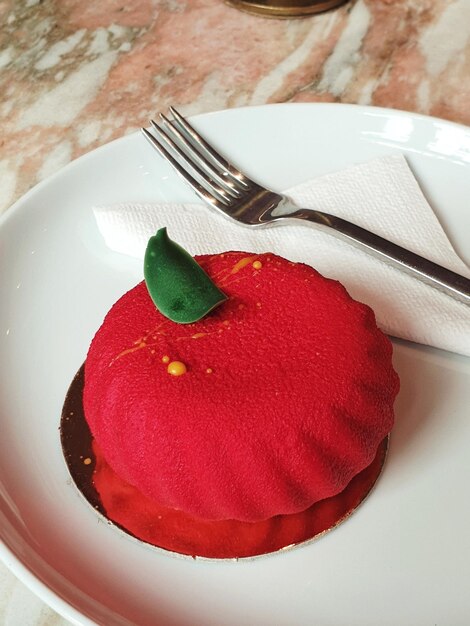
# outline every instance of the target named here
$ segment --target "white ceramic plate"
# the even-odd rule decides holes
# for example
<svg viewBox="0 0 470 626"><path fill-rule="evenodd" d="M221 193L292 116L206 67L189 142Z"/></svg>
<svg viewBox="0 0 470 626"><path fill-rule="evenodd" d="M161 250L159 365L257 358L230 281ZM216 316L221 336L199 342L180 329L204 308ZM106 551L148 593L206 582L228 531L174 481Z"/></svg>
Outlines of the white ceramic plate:
<svg viewBox="0 0 470 626"><path fill-rule="evenodd" d="M87 154L27 194L2 220L0 233L0 529L3 545L0 556L25 583L68 619L79 624L200 625L395 625L462 624L470 621L470 548L468 486L470 478L469 359L397 341L395 360L403 385L397 404L397 422L385 471L371 497L346 523L314 544L274 556L241 562L196 562L168 556L137 542L98 519L72 485L60 449L58 426L65 391L84 357L91 338L109 307L126 289L141 279L140 263L108 251L98 234L91 208L96 203L194 200L192 195L136 133ZM254 177L281 190L312 176L395 151L404 152L457 250L470 252L470 130L442 121L395 111L351 106L294 104L232 110L199 117L198 126Z"/></svg>

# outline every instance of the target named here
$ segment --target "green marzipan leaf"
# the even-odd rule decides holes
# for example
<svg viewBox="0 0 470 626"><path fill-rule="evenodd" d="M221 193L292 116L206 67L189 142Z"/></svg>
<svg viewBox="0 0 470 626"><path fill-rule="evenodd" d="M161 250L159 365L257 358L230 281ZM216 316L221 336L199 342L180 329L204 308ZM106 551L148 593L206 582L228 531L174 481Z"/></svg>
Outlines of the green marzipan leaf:
<svg viewBox="0 0 470 626"><path fill-rule="evenodd" d="M166 228L162 228L148 241L144 261L144 276L148 291L155 305L164 316L177 323L185 324L194 322L202 318L210 311L227 299L226 295L220 290L190 254L168 237Z"/></svg>

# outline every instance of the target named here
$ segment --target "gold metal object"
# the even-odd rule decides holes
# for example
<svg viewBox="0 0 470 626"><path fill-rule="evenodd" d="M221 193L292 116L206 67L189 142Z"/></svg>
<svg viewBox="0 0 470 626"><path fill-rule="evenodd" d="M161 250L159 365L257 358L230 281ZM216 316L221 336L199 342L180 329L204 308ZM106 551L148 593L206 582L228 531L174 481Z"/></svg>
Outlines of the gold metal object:
<svg viewBox="0 0 470 626"><path fill-rule="evenodd" d="M335 8L346 2L348 0L258 0L254 1L248 0L226 0L227 4L244 11L268 17L286 18L297 17L303 17Z"/></svg>

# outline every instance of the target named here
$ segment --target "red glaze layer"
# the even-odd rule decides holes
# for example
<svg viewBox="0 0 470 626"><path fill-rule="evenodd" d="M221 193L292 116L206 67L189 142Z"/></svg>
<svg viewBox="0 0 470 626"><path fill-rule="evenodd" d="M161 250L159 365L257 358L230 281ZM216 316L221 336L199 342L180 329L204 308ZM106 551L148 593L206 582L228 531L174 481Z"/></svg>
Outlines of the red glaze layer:
<svg viewBox="0 0 470 626"><path fill-rule="evenodd" d="M345 489L335 496L316 503L303 512L289 515L278 515L269 519L251 523L232 520L208 521L195 518L183 512L166 508L143 496L138 490L122 481L107 464L95 442L93 448L96 462L93 481L108 518L138 539L167 550L189 556L219 559L251 557L266 554L313 539L333 528L349 516L368 494L381 472L388 443L384 440L371 464L354 477Z"/></svg>
<svg viewBox="0 0 470 626"><path fill-rule="evenodd" d="M112 308L92 342L85 364L84 412L93 435L112 469L124 480L159 505L207 520L233 519L253 522L278 515L297 513L342 491L352 478L373 461L380 441L390 432L393 422L393 402L400 384L391 364L391 343L377 328L372 309L351 299L340 283L324 278L309 266L292 263L272 254L256 255L234 252L196 258L230 299L204 319L188 326L170 322L155 309L143 282L122 297ZM185 363L188 372L180 376L170 376L162 357ZM261 268L252 265L259 260Z"/></svg>

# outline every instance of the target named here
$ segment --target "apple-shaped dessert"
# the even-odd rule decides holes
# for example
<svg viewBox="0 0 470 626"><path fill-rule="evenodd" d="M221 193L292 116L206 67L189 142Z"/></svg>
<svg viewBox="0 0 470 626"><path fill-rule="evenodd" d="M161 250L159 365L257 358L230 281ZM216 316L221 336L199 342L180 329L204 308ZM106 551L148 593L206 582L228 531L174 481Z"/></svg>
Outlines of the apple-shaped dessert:
<svg viewBox="0 0 470 626"><path fill-rule="evenodd" d="M254 523L279 515L295 514L342 491L374 458L379 446L393 426L393 404L400 383L391 363L392 348L389 339L378 329L371 308L353 300L341 284L326 278L307 265L291 262L270 253L227 252L196 257L197 264L168 238L164 228L151 241L146 256L146 281L126 293L111 309L90 345L85 365L84 412L92 434L104 458L116 475L157 505L205 520L235 520Z"/></svg>

